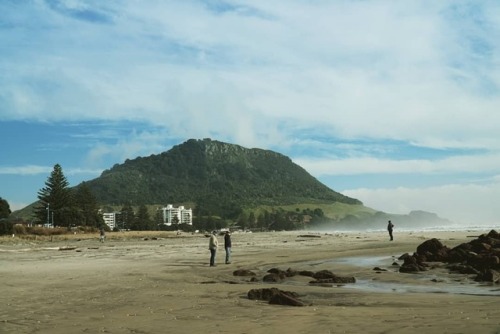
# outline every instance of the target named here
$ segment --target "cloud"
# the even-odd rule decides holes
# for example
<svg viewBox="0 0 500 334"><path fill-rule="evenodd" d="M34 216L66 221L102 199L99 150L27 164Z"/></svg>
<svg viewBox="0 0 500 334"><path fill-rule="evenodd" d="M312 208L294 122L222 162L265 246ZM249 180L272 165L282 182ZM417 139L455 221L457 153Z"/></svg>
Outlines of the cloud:
<svg viewBox="0 0 500 334"><path fill-rule="evenodd" d="M486 224L493 225L498 224L500 211L496 202L500 195L500 182L491 182L493 183L480 185L476 184L453 184L442 186L418 188L409 188L401 187L396 189L392 188L369 189L363 188L347 190L342 193L344 194L359 199L367 206L386 212L393 213L406 214L413 210L422 210L430 212L437 213L440 217L448 219L458 224L466 224L469 226L476 226Z"/></svg>
<svg viewBox="0 0 500 334"><path fill-rule="evenodd" d="M0 167L0 174L9 175L26 175L49 174L53 169L53 167L41 166L31 165L27 165L25 166L16 166L6 167L4 166Z"/></svg>
<svg viewBox="0 0 500 334"><path fill-rule="evenodd" d="M23 165L25 166L0 166L0 175L13 175L17 176L28 175L48 175L52 172L54 167L52 166ZM72 168L63 170L64 175L95 174L101 174L102 170L91 169L77 168Z"/></svg>
<svg viewBox="0 0 500 334"><path fill-rule="evenodd" d="M274 132L284 144L297 134L280 125L284 120L312 128L321 124L339 138L392 138L428 146L443 147L466 145L485 145L498 130L500 116L496 111L499 101L496 89L500 75L492 68L500 39L491 38L498 34L494 5L473 6L476 14L466 16L467 38L462 37L463 28L458 23L463 17L461 6L446 1L431 5L412 1L401 4L354 2L256 4L252 2L209 2L188 1L180 3L150 2L147 7L128 1L122 6L89 4L79 1L53 1L47 6L29 7L37 23L50 28L29 30L42 44L36 50L19 43L19 31L8 29L12 47L2 62L8 82L0 100L11 118L35 118L51 120L102 119L135 119L161 125L173 133L191 136L216 134L239 139L238 127L223 127L224 122L244 117L256 139ZM276 139L274 135L263 141L254 143L269 145ZM479 38L481 47L470 45ZM56 19L61 15L77 20ZM488 62L477 62L478 57L486 58Z"/></svg>
<svg viewBox="0 0 500 334"><path fill-rule="evenodd" d="M357 158L337 159L294 159L295 162L315 175L348 175L371 174L429 174L452 173L496 173L500 168L500 153L494 153L454 156L446 158L438 158L433 160L427 159L381 159L374 156L361 157Z"/></svg>

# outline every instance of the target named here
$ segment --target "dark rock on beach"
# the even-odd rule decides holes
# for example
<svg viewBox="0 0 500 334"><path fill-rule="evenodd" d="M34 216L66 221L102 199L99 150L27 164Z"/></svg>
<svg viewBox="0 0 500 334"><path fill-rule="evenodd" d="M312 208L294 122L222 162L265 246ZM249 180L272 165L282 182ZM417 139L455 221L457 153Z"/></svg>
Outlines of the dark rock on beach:
<svg viewBox="0 0 500 334"><path fill-rule="evenodd" d="M312 277L316 279L313 281L309 282L309 284L316 284L323 285L327 283L341 284L348 283L355 283L356 281L354 277L341 277L328 270L322 270L315 273L314 273Z"/></svg>
<svg viewBox="0 0 500 334"><path fill-rule="evenodd" d="M404 264L400 268L399 272L413 272L426 270L427 262L439 262L448 263L448 270L466 274L472 274L476 275L475 280L496 283L500 283L500 234L492 229L488 234L484 234L469 242L461 244L451 249L444 245L438 239L430 239L418 246L416 252L412 255L404 254L399 258L404 260Z"/></svg>
<svg viewBox="0 0 500 334"><path fill-rule="evenodd" d="M263 277L263 281L266 282L274 283L278 283L284 280L286 276L284 273L268 273Z"/></svg>
<svg viewBox="0 0 500 334"><path fill-rule="evenodd" d="M249 270L243 269L238 269L233 272L233 276L255 276L257 275L253 272Z"/></svg>
<svg viewBox="0 0 500 334"><path fill-rule="evenodd" d="M314 281L310 281L309 284L316 285L316 284L320 285L331 284L342 284L355 283L356 281L355 277L342 277L339 276L335 277L322 279L318 279Z"/></svg>
<svg viewBox="0 0 500 334"><path fill-rule="evenodd" d="M404 258L404 263L400 266L399 271L399 272L406 273L418 272L427 270L427 265L417 256L419 255L411 255L413 256L408 256Z"/></svg>
<svg viewBox="0 0 500 334"><path fill-rule="evenodd" d="M304 271L299 271L298 274L302 276L313 277L314 273L315 272L311 271L303 270Z"/></svg>
<svg viewBox="0 0 500 334"><path fill-rule="evenodd" d="M438 239L434 238L424 242L417 247L417 254L422 257L420 262L427 262L425 261L436 262L445 262L448 258L448 254L450 249L442 244Z"/></svg>
<svg viewBox="0 0 500 334"><path fill-rule="evenodd" d="M322 279L335 278L336 276L334 273L328 270L322 270L315 273L314 273L312 277L316 279Z"/></svg>
<svg viewBox="0 0 500 334"><path fill-rule="evenodd" d="M289 291L285 291L275 288L264 288L262 289L254 289L250 290L247 294L248 298L252 300L262 300L267 301L271 304L283 305L296 306L306 306L307 304L302 301L298 298L298 294Z"/></svg>
<svg viewBox="0 0 500 334"><path fill-rule="evenodd" d="M488 269L478 274L475 279L476 281L483 282L500 283L500 272L497 271L492 269Z"/></svg>

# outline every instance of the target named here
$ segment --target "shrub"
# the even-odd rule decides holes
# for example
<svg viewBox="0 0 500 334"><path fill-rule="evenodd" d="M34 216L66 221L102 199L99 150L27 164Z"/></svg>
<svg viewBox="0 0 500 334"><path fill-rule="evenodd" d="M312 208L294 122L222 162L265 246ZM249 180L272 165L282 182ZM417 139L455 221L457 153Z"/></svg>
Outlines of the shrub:
<svg viewBox="0 0 500 334"><path fill-rule="evenodd" d="M0 220L0 235L9 235L13 233L13 223L5 219L1 219L3 220Z"/></svg>
<svg viewBox="0 0 500 334"><path fill-rule="evenodd" d="M18 224L13 226L13 233L17 235L25 235L26 233L26 227L24 225Z"/></svg>

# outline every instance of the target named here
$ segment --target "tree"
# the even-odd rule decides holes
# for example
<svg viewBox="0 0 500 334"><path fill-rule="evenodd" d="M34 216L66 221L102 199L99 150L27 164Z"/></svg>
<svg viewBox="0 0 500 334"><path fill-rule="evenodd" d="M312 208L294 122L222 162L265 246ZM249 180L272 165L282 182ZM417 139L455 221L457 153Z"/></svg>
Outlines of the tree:
<svg viewBox="0 0 500 334"><path fill-rule="evenodd" d="M89 187L86 182L82 182L75 192L75 204L77 208L81 214L81 224L85 226L100 227L104 223L101 214L99 214L99 207L96 198Z"/></svg>
<svg viewBox="0 0 500 334"><path fill-rule="evenodd" d="M239 217L237 222L238 226L240 226L241 229L246 229L248 226L248 217L245 212L241 213Z"/></svg>
<svg viewBox="0 0 500 334"><path fill-rule="evenodd" d="M5 218L1 218L0 221L0 235L9 235L13 233L13 222L6 219Z"/></svg>
<svg viewBox="0 0 500 334"><path fill-rule="evenodd" d="M122 207L121 212L121 217L120 228L123 229L131 229L134 223L135 219L135 214L133 209L130 203L127 203Z"/></svg>
<svg viewBox="0 0 500 334"><path fill-rule="evenodd" d="M38 197L39 201L38 205L35 209L35 215L40 222L50 224L52 223L56 226L69 226L70 222L69 219L75 219L75 210L73 203L72 193L68 187L69 183L64 175L62 168L59 164L55 164L53 170L45 183L45 187L38 191Z"/></svg>
<svg viewBox="0 0 500 334"><path fill-rule="evenodd" d="M135 221L132 227L133 230L151 230L152 228L152 223L146 206L144 204L139 207L139 208L137 216L135 217Z"/></svg>
<svg viewBox="0 0 500 334"><path fill-rule="evenodd" d="M11 213L10 207L8 202L4 199L1 196L0 199L0 219L4 218L8 218Z"/></svg>
<svg viewBox="0 0 500 334"><path fill-rule="evenodd" d="M248 227L251 228L255 228L257 223L257 220L253 211L251 211L248 218Z"/></svg>
<svg viewBox="0 0 500 334"><path fill-rule="evenodd" d="M163 211L159 209L157 209L155 215L155 230L164 230L166 225L164 224L163 219Z"/></svg>
<svg viewBox="0 0 500 334"><path fill-rule="evenodd" d="M171 223L172 229L173 230L175 231L179 229L179 223L180 221L177 215L173 215Z"/></svg>

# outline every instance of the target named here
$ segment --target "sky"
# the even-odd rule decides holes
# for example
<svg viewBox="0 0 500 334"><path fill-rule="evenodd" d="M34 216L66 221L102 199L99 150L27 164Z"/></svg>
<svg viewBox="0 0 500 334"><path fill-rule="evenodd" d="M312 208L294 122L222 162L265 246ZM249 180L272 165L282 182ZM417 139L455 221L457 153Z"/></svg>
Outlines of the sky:
<svg viewBox="0 0 500 334"><path fill-rule="evenodd" d="M0 0L0 195L14 211L34 202L56 163L60 165L71 186L99 177L101 172L128 159L162 153L187 140L209 138L246 147L272 150L286 155L329 188L360 200L367 206L387 213L406 214L413 210L429 211L460 224L500 224L500 27L500 1L416 0L395 1L375 0L236 0L232 1L200 0L107 0Z"/></svg>

